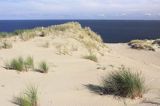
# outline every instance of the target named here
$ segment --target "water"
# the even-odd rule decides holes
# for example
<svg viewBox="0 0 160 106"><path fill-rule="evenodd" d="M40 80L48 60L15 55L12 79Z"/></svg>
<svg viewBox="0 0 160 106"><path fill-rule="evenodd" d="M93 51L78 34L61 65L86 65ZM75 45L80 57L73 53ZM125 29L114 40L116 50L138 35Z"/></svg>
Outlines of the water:
<svg viewBox="0 0 160 106"><path fill-rule="evenodd" d="M18 29L30 29L35 27L39 27L43 26L44 27L57 24L60 24L71 21L77 21L83 25L81 26L87 26L91 28L94 31L101 35L104 41L107 42L114 43L127 42L133 39L155 39L160 38L160 21L146 21L128 20L1 20L0 23L0 32L12 32Z"/></svg>

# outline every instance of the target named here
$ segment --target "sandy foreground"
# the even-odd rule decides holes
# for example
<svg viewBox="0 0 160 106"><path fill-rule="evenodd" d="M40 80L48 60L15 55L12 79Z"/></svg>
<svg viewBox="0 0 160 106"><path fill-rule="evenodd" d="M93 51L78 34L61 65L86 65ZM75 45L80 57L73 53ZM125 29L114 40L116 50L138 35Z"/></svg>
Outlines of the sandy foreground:
<svg viewBox="0 0 160 106"><path fill-rule="evenodd" d="M28 41L18 41L13 43L13 48L9 49L1 49L0 52L0 102L1 106L16 106L12 101L13 97L18 95L25 89L27 85L33 84L38 86L39 98L39 102L40 106L125 106L125 104L128 106L158 106L154 103L160 103L160 99L158 99L160 96L160 51L155 52L151 51L135 50L128 47L127 44L105 44L109 47L109 51L106 51L106 55L102 56L99 56L99 61L98 63L88 60L84 59L80 56L60 55L56 54L54 47L51 46L47 48L41 46L45 41L51 38L45 38L37 37ZM114 70L121 65L124 65L128 67L133 71L137 71L142 73L146 80L146 84L149 89L142 99L130 100L132 99L119 99L111 95L100 95L96 93L92 90L86 87L90 85L96 86L100 85L103 77L110 72ZM14 70L7 70L3 68L6 61L8 61L13 58L20 56L24 57L29 56L34 57L35 63L37 63L42 60L45 60L49 65L49 73L45 74L36 72L24 72L18 73ZM106 68L106 70L97 69L97 67L101 67L101 66ZM147 103L142 102L146 101Z"/></svg>

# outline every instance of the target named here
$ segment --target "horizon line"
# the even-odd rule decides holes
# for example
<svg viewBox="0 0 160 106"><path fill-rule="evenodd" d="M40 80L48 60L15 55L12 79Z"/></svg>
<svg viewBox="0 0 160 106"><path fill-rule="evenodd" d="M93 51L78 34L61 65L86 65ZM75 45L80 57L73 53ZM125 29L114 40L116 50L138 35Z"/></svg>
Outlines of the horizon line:
<svg viewBox="0 0 160 106"><path fill-rule="evenodd" d="M102 21L100 20L105 21L109 20L108 21L112 20L123 21L123 20L126 21L160 21L160 19L0 19L0 21L15 21L13 20L17 21L15 20L19 21L23 20L21 21L25 20L23 21L27 20L25 21L30 20L51 20L64 21L62 20L66 21L64 20L68 21L72 21L76 20L74 21L78 20L76 21L83 20L97 20Z"/></svg>

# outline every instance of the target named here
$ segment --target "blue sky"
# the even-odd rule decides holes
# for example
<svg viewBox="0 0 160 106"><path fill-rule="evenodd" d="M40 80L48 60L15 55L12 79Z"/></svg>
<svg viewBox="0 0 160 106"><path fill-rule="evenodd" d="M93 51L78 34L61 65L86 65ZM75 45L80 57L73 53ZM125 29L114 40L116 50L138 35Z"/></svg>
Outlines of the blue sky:
<svg viewBox="0 0 160 106"><path fill-rule="evenodd" d="M133 19L156 20L160 19L160 0L0 0L0 19Z"/></svg>

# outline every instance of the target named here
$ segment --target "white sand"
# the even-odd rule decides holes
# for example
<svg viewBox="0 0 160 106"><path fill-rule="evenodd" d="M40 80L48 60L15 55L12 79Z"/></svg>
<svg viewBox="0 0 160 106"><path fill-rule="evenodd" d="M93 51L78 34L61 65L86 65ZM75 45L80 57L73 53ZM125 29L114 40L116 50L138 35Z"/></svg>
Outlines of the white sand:
<svg viewBox="0 0 160 106"><path fill-rule="evenodd" d="M27 85L33 84L38 86L39 94L39 102L40 106L124 106L124 101L126 101L127 106L132 106L130 105L137 106L137 105L144 106L152 106L152 103L140 103L143 99L160 102L160 100L157 100L157 97L160 97L160 51L153 52L151 51L147 51L139 50L141 51L131 49L125 44L107 44L110 49L110 52L106 51L105 56L99 56L99 62L97 63L81 58L81 56L76 54L71 56L69 55L60 55L56 54L55 47L51 44L48 49L41 46L47 41L51 41L49 36L44 38L37 37L28 41L18 41L13 43L13 48L9 49L1 49L0 52L0 102L1 106L17 106L11 102L13 97L18 95L25 89ZM132 99L126 99L124 100L118 99L111 95L104 95L102 96L98 94L94 93L85 86L89 84L97 85L101 84L102 77L122 65L124 65L131 68L134 71L141 71L144 76L146 80L146 84L150 90L146 93L142 99L130 100ZM45 60L49 65L49 73L45 74L40 73L36 72L24 72L18 73L14 70L7 70L3 68L6 61L8 61L13 58L20 56L26 57L29 56L33 56L36 66L39 61ZM99 65L106 67L106 70L98 70Z"/></svg>

